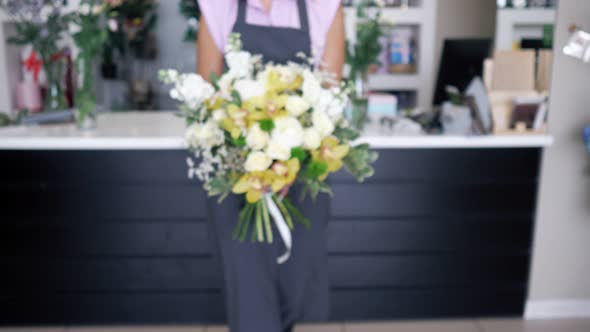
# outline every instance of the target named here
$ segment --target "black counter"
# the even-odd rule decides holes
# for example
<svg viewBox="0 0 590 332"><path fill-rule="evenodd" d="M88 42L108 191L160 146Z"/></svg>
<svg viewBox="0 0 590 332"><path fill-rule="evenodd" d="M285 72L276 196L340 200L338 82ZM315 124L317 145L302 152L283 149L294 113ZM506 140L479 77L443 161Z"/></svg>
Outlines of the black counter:
<svg viewBox="0 0 590 332"><path fill-rule="evenodd" d="M0 152L0 325L166 324L221 323L225 321L220 266L210 244L207 223L208 209L217 208L198 184L188 179L184 151L7 151ZM329 231L329 267L332 284L332 317L334 321L377 320L420 318L451 318L523 315L526 300L540 162L542 148L498 149L382 149L374 177L361 186L343 172L332 177L331 181L335 194L329 206L317 207L330 210Z"/></svg>

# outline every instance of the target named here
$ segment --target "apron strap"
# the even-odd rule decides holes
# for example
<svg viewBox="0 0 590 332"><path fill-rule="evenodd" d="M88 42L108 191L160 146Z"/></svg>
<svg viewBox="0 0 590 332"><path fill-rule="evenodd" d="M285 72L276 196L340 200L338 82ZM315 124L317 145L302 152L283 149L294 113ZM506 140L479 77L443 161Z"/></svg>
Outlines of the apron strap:
<svg viewBox="0 0 590 332"><path fill-rule="evenodd" d="M309 32L309 24L308 13L307 9L306 0L297 0L298 9L300 24L300 29L305 32ZM236 22L238 24L246 24L246 18L247 0L238 0L238 14Z"/></svg>
<svg viewBox="0 0 590 332"><path fill-rule="evenodd" d="M308 13L307 9L306 0L298 0L298 6L300 25L300 29L303 31L308 32L309 30L309 24Z"/></svg>
<svg viewBox="0 0 590 332"><path fill-rule="evenodd" d="M238 14L236 22L237 24L244 25L246 24L246 16L247 0L238 0Z"/></svg>

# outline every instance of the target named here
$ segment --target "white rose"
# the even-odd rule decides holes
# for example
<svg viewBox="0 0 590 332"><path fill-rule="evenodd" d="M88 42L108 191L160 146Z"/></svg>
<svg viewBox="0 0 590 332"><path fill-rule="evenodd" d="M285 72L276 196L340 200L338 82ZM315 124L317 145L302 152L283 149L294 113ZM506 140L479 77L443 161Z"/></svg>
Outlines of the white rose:
<svg viewBox="0 0 590 332"><path fill-rule="evenodd" d="M272 159L268 155L263 152L257 151L258 152L253 152L249 154L246 160L245 165L245 170L248 172L263 171L268 169L272 163Z"/></svg>
<svg viewBox="0 0 590 332"><path fill-rule="evenodd" d="M312 120L313 128L318 131L318 132L322 138L331 135L335 128L334 125L328 115L324 112L315 110L312 115Z"/></svg>
<svg viewBox="0 0 590 332"><path fill-rule="evenodd" d="M300 146L303 142L303 128L300 123L296 118L290 117L282 117L275 119L274 124L275 126L272 132L272 140L289 148L289 149Z"/></svg>
<svg viewBox="0 0 590 332"><path fill-rule="evenodd" d="M234 89L239 93L241 97L244 101L249 99L255 97L261 96L265 94L266 90L263 84L257 81L251 80L240 80L234 83Z"/></svg>
<svg viewBox="0 0 590 332"><path fill-rule="evenodd" d="M279 65L281 66L276 66L275 69L279 77L279 80L284 83L288 84L294 82L297 77L298 72L297 71L297 67L290 65Z"/></svg>
<svg viewBox="0 0 590 332"><path fill-rule="evenodd" d="M271 141L268 146L266 153L269 157L275 160L285 161L289 159L291 156L291 149L287 146L278 142L274 141Z"/></svg>
<svg viewBox="0 0 590 332"><path fill-rule="evenodd" d="M188 104L192 108L197 108L207 99L211 98L215 91L212 85L206 81L200 76L196 74L184 74L174 89L178 92L174 93L171 92L171 96L175 99L180 99ZM173 94L178 96L174 98Z"/></svg>
<svg viewBox="0 0 590 332"><path fill-rule="evenodd" d="M225 57L229 70L229 72L238 78L242 78L248 76L252 68L251 63L251 54L247 52L241 51L239 52L231 52L227 53Z"/></svg>
<svg viewBox="0 0 590 332"><path fill-rule="evenodd" d="M246 137L246 142L249 147L254 150L261 150L265 148L268 143L270 139L270 135L266 132L262 130L257 123L250 128L248 133Z"/></svg>
<svg viewBox="0 0 590 332"><path fill-rule="evenodd" d="M308 128L304 130L303 141L303 143L304 147L310 150L314 150L319 148L321 144L321 140L322 140L320 133L314 128Z"/></svg>
<svg viewBox="0 0 590 332"><path fill-rule="evenodd" d="M235 79L234 75L228 72L221 76L217 83L218 83L219 91L221 94L221 98L228 100L232 98L231 97L232 84Z"/></svg>
<svg viewBox="0 0 590 332"><path fill-rule="evenodd" d="M223 131L214 123L210 121L203 123L195 123L188 128L186 132L186 139L190 147L198 147L206 149L223 144L225 139Z"/></svg>
<svg viewBox="0 0 590 332"><path fill-rule="evenodd" d="M302 86L303 98L305 98L307 102L313 105L318 101L322 88L320 82L312 72L306 69L303 73L303 82Z"/></svg>
<svg viewBox="0 0 590 332"><path fill-rule="evenodd" d="M310 108L310 104L304 99L302 97L296 96L291 96L287 99L286 106L286 110L292 115L296 117L302 114Z"/></svg>
<svg viewBox="0 0 590 332"><path fill-rule="evenodd" d="M226 119L227 117L225 110L221 109L217 109L212 112L212 118L215 122L219 123Z"/></svg>
<svg viewBox="0 0 590 332"><path fill-rule="evenodd" d="M322 112L326 113L332 120L336 120L340 118L343 113L346 104L346 100L341 99L336 96L334 92L326 89L322 89L319 94L319 97L316 104L315 109Z"/></svg>

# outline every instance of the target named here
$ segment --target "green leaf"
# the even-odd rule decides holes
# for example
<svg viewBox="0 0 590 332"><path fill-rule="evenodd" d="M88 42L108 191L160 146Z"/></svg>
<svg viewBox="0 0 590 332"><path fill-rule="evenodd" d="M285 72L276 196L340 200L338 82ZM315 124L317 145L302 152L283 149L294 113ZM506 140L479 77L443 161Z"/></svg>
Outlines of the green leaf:
<svg viewBox="0 0 590 332"><path fill-rule="evenodd" d="M210 75L210 81L211 83L214 87L216 91L220 91L218 90L220 89L218 83L219 79L218 75L214 72L211 72Z"/></svg>
<svg viewBox="0 0 590 332"><path fill-rule="evenodd" d="M357 131L351 128L337 128L333 133L334 136L340 140L338 141L345 142L354 141L360 137L360 133Z"/></svg>
<svg viewBox="0 0 590 332"><path fill-rule="evenodd" d="M238 176L231 174L219 174L204 184L204 187L210 197L216 196L220 196L219 200L220 202L231 193L233 187L238 180Z"/></svg>
<svg viewBox="0 0 590 332"><path fill-rule="evenodd" d="M265 198L262 198L260 202L262 207L262 215L265 227L267 239L267 243L272 245L273 241L273 235L270 217L267 205Z"/></svg>
<svg viewBox="0 0 590 332"><path fill-rule="evenodd" d="M289 212L292 215L307 228L309 229L311 227L311 223L309 219L303 215L303 213L295 206L293 204L286 196L283 200L283 202L285 207Z"/></svg>
<svg viewBox="0 0 590 332"><path fill-rule="evenodd" d="M242 100L240 94L235 90L234 89L231 93L232 98L232 102L237 105L242 105Z"/></svg>
<svg viewBox="0 0 590 332"><path fill-rule="evenodd" d="M345 166L348 171L352 175L356 178L358 182L363 182L367 178L371 177L374 173L374 169L371 164L375 162L378 158L378 153L371 150L368 144L363 144L351 148L347 156L343 160Z"/></svg>
<svg viewBox="0 0 590 332"><path fill-rule="evenodd" d="M300 163L303 164L307 159L309 155L307 151L304 149L300 147L296 147L298 148L293 148L291 151L291 158L295 158L299 159Z"/></svg>
<svg viewBox="0 0 590 332"><path fill-rule="evenodd" d="M307 167L305 173L306 176L311 179L315 179L325 174L328 170L328 164L324 162L316 161L312 161Z"/></svg>
<svg viewBox="0 0 590 332"><path fill-rule="evenodd" d="M262 221L262 209L261 204L263 204L259 201L256 205L256 224L257 238L258 242L263 242L264 240L263 230Z"/></svg>
<svg viewBox="0 0 590 332"><path fill-rule="evenodd" d="M237 138L232 138L232 143L237 147L242 147L246 146L246 138L242 136L241 136Z"/></svg>
<svg viewBox="0 0 590 332"><path fill-rule="evenodd" d="M275 127L274 121L271 119L264 119L259 121L260 129L266 132L272 132L272 131Z"/></svg>

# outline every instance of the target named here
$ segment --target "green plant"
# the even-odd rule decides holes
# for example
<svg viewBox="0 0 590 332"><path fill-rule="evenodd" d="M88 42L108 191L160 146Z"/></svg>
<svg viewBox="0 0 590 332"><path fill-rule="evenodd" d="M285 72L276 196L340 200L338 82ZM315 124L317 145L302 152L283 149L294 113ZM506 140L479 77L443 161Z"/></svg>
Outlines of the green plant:
<svg viewBox="0 0 590 332"><path fill-rule="evenodd" d="M378 57L382 50L382 46L378 39L385 35L385 27L382 21L382 6L373 6L374 2L369 0L364 0L356 7L356 14L357 18L355 43L353 44L347 40L346 55L346 61L350 68L350 79L354 79L357 73L367 72L370 66L374 64L379 64ZM369 10L369 7L374 7L374 13L373 9Z"/></svg>
<svg viewBox="0 0 590 332"><path fill-rule="evenodd" d="M132 51L137 58L151 58L155 57L155 51L147 48L148 42L152 31L155 27L158 19L156 12L157 5L155 0L112 0L106 2L105 8L106 14L109 20L109 25L115 25L114 29L110 29L107 47L103 55L103 59L108 60L113 57L112 51L117 50L124 56L128 51Z"/></svg>
<svg viewBox="0 0 590 332"><path fill-rule="evenodd" d="M100 10L93 10L98 4L98 0L81 0L81 9L74 17L73 22L78 26L78 31L72 35L74 41L79 51L75 61L80 79L77 86L75 98L79 114L78 121L83 122L86 118L96 107L96 98L93 84L94 78L94 61L102 49L107 37L107 32L101 27L102 13Z"/></svg>
<svg viewBox="0 0 590 332"><path fill-rule="evenodd" d="M45 98L46 108L51 109L62 106L64 100L60 90L59 81L61 73L61 60L59 44L72 19L72 14L66 14L62 11L63 7L63 1L53 0L30 1L0 0L0 8L4 9L13 18L15 30L15 33L7 39L9 43L20 46L31 45L34 51L40 56L43 68L47 76L48 86L48 96Z"/></svg>
<svg viewBox="0 0 590 332"><path fill-rule="evenodd" d="M198 30L198 23L200 19L201 14L199 6L196 0L180 0L179 5L179 10L182 15L187 19L187 28L186 28L183 40L186 42L195 42L197 38Z"/></svg>

